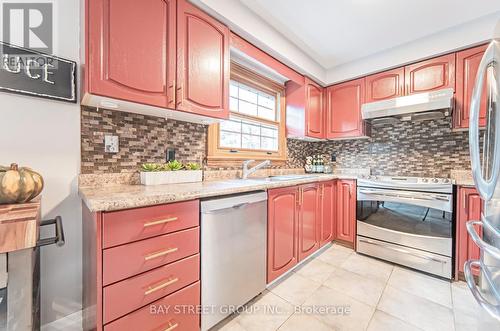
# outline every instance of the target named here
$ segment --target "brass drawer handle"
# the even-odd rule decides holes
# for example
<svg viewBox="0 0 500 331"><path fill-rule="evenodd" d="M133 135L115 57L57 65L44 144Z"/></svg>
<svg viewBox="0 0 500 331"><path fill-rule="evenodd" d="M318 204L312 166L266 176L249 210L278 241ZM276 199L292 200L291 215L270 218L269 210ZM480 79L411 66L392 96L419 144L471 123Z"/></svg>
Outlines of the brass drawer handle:
<svg viewBox="0 0 500 331"><path fill-rule="evenodd" d="M162 331L171 331L175 329L179 326L179 323L172 323L172 322L171 320L168 324L168 327Z"/></svg>
<svg viewBox="0 0 500 331"><path fill-rule="evenodd" d="M146 295L148 295L164 288L175 283L180 279L176 278L172 278L174 279L169 279L169 280L158 285L153 287L149 287L144 293Z"/></svg>
<svg viewBox="0 0 500 331"><path fill-rule="evenodd" d="M157 225L172 222L178 220L178 217L171 217L173 218L169 218L161 220L153 221L145 223L144 222L144 227L148 227Z"/></svg>
<svg viewBox="0 0 500 331"><path fill-rule="evenodd" d="M152 253L149 254L144 257L145 262L146 261L160 257L177 251L179 249L176 247L174 248L170 248L165 250Z"/></svg>

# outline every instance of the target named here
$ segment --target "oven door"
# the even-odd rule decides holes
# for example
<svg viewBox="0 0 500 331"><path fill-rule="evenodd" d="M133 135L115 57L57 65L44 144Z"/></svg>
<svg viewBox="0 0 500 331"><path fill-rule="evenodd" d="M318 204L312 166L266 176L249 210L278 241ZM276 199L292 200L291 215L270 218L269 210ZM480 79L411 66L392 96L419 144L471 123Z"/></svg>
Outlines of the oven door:
<svg viewBox="0 0 500 331"><path fill-rule="evenodd" d="M452 257L452 221L453 199L451 194L407 191L374 188L358 187L357 196L357 235L381 241L448 257Z"/></svg>

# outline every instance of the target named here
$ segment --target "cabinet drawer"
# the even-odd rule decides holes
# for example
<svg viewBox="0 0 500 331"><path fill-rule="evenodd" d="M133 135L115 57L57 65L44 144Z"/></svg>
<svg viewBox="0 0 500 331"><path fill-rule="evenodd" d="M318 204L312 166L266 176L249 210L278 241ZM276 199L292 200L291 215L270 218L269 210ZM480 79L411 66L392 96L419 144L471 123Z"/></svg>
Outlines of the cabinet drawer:
<svg viewBox="0 0 500 331"><path fill-rule="evenodd" d="M195 254L199 252L199 227L193 228L151 238L132 243L103 250L103 284L107 285L157 267Z"/></svg>
<svg viewBox="0 0 500 331"><path fill-rule="evenodd" d="M133 209L105 213L103 217L103 247L107 248L151 237L176 231L200 225L199 224L199 200L190 201Z"/></svg>
<svg viewBox="0 0 500 331"><path fill-rule="evenodd" d="M199 253L197 255L166 265L111 285L104 288L103 293L104 309L104 323L108 323L132 311L180 289L199 280L200 266Z"/></svg>
<svg viewBox="0 0 500 331"><path fill-rule="evenodd" d="M188 309L196 308L200 303L200 283L198 282L189 286L125 316L105 326L103 331L141 330L147 331L166 330L177 330L194 331L200 329L199 315L193 311Z"/></svg>

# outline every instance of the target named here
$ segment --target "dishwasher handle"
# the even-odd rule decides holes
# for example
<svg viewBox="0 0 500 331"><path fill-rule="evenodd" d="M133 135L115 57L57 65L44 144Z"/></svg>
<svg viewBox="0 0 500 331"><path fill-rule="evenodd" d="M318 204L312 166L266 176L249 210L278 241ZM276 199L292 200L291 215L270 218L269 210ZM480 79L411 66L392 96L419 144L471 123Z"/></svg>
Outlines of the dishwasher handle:
<svg viewBox="0 0 500 331"><path fill-rule="evenodd" d="M259 192L255 192L247 194L238 194L219 198L203 200L201 202L201 214L214 214L223 213L229 211L234 211L238 209L245 208L250 205L257 203L267 203L267 192L257 191Z"/></svg>
<svg viewBox="0 0 500 331"><path fill-rule="evenodd" d="M232 211L236 209L240 209L254 203L246 202L245 203L241 203L233 205L234 206L224 208L207 211L204 211L203 214L216 214L225 213L229 211Z"/></svg>

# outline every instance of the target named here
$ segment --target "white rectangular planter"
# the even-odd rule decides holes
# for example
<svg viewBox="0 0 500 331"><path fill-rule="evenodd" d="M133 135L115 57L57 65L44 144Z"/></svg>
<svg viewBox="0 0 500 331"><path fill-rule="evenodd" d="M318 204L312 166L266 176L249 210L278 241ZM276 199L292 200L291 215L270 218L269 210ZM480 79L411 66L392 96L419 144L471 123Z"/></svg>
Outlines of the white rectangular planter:
<svg viewBox="0 0 500 331"><path fill-rule="evenodd" d="M146 185L155 185L174 184L179 183L198 182L202 182L202 170L181 170L177 171L171 171L149 172L141 172L140 175L141 180L141 184Z"/></svg>

